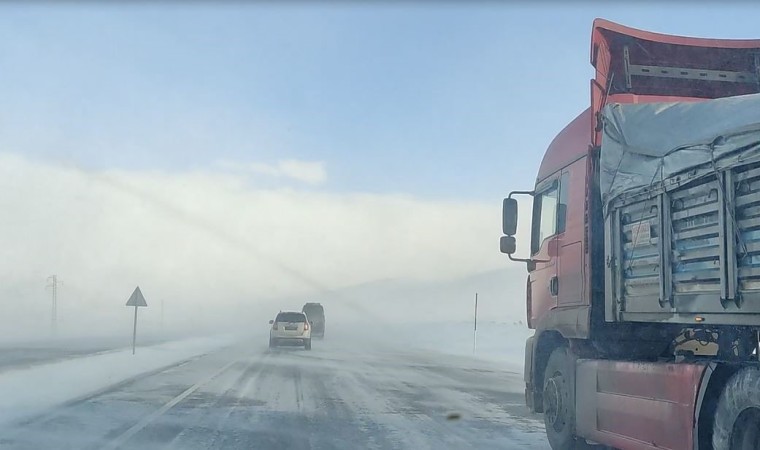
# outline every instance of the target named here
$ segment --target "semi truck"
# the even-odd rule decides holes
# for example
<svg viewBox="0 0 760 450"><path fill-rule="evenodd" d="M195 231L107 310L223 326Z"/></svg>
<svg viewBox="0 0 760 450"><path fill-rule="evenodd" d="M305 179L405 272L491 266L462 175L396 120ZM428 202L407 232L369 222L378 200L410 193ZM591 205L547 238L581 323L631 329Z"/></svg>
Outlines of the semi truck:
<svg viewBox="0 0 760 450"><path fill-rule="evenodd" d="M527 266L526 301L528 326L535 331L525 344L525 402L531 411L543 414L547 437L553 450L565 450L596 445L620 449L725 450L760 450L760 40L709 39L667 35L635 29L597 18L592 25L590 104L555 137L544 154L533 189L511 192L503 202L501 252ZM533 200L529 227L518 230L518 201ZM530 236L530 252L516 253L517 239Z"/></svg>

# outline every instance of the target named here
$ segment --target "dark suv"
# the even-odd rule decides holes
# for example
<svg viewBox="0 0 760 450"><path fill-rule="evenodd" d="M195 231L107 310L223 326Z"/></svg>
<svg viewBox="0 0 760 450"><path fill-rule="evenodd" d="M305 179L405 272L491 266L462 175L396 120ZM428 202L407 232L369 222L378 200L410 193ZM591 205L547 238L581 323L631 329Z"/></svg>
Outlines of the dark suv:
<svg viewBox="0 0 760 450"><path fill-rule="evenodd" d="M302 312L305 313L312 326L312 337L324 337L325 327L325 318L323 306L319 303L307 303L302 307Z"/></svg>

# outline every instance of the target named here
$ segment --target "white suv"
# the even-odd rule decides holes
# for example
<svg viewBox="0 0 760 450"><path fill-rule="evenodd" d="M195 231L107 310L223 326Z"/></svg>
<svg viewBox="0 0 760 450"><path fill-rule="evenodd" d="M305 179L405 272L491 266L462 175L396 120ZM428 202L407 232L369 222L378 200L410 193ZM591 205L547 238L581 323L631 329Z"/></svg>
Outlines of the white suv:
<svg viewBox="0 0 760 450"><path fill-rule="evenodd" d="M307 317L303 312L293 311L280 311L274 320L268 321L272 326L270 331L269 348L275 347L279 345L303 345L306 350L311 350L311 329Z"/></svg>

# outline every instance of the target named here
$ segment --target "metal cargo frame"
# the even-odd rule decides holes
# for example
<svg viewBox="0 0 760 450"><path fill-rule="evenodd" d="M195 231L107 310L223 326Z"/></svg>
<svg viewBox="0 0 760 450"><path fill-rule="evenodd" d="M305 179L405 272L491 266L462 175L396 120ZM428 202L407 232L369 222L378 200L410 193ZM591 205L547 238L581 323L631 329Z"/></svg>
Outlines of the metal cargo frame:
<svg viewBox="0 0 760 450"><path fill-rule="evenodd" d="M612 203L605 221L605 245L606 321L611 322L662 322L691 324L760 326L760 164L755 163L697 176L695 171L653 185L646 191L620 197Z"/></svg>

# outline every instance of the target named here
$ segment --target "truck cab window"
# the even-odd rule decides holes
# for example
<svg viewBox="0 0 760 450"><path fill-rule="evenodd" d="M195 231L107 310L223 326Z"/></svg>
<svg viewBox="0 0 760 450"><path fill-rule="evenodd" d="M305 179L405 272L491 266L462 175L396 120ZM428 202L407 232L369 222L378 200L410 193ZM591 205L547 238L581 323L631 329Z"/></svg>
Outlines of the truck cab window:
<svg viewBox="0 0 760 450"><path fill-rule="evenodd" d="M545 239L554 235L557 231L557 215L558 197L559 191L557 187L553 187L534 198L533 224L531 244L531 254L536 254Z"/></svg>
<svg viewBox="0 0 760 450"><path fill-rule="evenodd" d="M559 195L559 203L557 209L557 225L556 234L563 234L566 228L568 197L569 190L568 192L569 172L564 172L560 178Z"/></svg>

